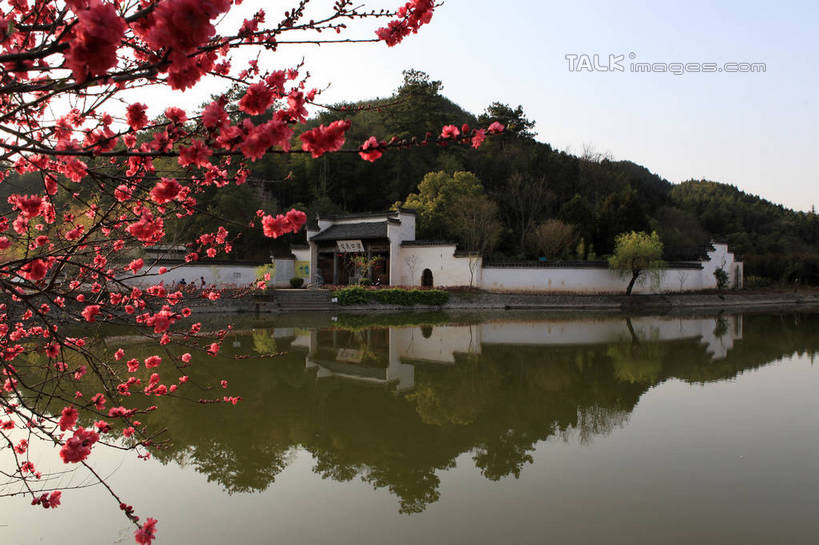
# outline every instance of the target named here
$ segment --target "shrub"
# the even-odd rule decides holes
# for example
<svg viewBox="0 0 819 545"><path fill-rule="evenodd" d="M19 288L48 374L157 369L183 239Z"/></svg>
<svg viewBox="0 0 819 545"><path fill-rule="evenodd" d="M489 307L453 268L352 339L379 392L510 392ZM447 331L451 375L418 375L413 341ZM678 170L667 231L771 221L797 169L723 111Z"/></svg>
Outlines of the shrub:
<svg viewBox="0 0 819 545"><path fill-rule="evenodd" d="M744 287L747 289L752 289L770 287L773 283L769 278L755 275L751 275L749 276L745 276L744 281Z"/></svg>
<svg viewBox="0 0 819 545"><path fill-rule="evenodd" d="M293 288L298 289L303 287L304 283L304 279L300 277L292 277L289 282L292 289Z"/></svg>
<svg viewBox="0 0 819 545"><path fill-rule="evenodd" d="M449 300L449 294L442 290L429 290L394 288L375 290L365 288L361 286L350 286L335 291L334 295L338 300L338 304L344 306L364 304L374 302L391 305L406 306L420 305L433 306L441 306Z"/></svg>
<svg viewBox="0 0 819 545"><path fill-rule="evenodd" d="M727 272L722 268L718 268L713 272L716 282L717 290L721 291L725 289L728 285L729 279Z"/></svg>

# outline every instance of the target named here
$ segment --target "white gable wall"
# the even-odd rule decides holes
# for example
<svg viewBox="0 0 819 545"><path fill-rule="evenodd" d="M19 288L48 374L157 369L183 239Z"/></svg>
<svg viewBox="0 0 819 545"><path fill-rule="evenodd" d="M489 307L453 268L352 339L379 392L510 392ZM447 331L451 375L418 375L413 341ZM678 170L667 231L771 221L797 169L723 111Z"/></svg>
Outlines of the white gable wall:
<svg viewBox="0 0 819 545"><path fill-rule="evenodd" d="M400 282L392 283L408 286L421 286L422 272L428 268L433 274L433 285L443 287L470 286L479 286L481 281L481 265L482 261L479 256L468 257L455 256L456 245L406 246L400 247L399 259L396 264L400 269L399 274ZM473 273L469 273L472 267Z"/></svg>

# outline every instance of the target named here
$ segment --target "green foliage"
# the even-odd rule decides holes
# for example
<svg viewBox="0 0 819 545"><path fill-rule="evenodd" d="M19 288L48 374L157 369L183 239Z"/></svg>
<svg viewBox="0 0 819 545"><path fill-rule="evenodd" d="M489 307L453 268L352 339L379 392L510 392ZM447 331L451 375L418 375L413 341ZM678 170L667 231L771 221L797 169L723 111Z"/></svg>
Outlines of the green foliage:
<svg viewBox="0 0 819 545"><path fill-rule="evenodd" d="M752 290L754 289L765 288L772 286L774 282L769 278L756 275L746 275L744 278L744 288Z"/></svg>
<svg viewBox="0 0 819 545"><path fill-rule="evenodd" d="M673 187L671 194L674 205L695 215L703 227L715 237L726 240L735 252L742 254L784 254L817 253L819 249L819 219L815 212L797 212L742 191L733 186L704 180L696 181L692 180Z"/></svg>
<svg viewBox="0 0 819 545"><path fill-rule="evenodd" d="M418 233L420 237L449 239L452 235L451 216L453 209L461 199L471 196L483 195L484 191L481 181L472 173L459 171L452 174L442 171L426 173L418 186L418 192L409 194L401 206L417 211L418 217Z"/></svg>
<svg viewBox="0 0 819 545"><path fill-rule="evenodd" d="M443 96L443 83L418 70L407 70L400 85L390 96L337 105L345 108L325 111L309 121L306 128L340 119L351 119L352 126L346 137L348 149L353 149L372 135L387 140L394 136L422 141L428 132L434 138L445 124L483 126L495 120L507 126L505 134L489 138L478 151L462 146L420 146L408 151L392 150L374 163L363 162L356 154L328 154L316 161L301 154L269 154L252 165L251 183L223 192L207 190L196 198L213 216L204 230L211 230L227 216L240 225L230 231L242 237L234 244L236 257L266 257L292 240L291 236L273 241L242 227L251 221L256 208L281 209L300 203L311 215L380 210L397 203L419 209L418 239L457 239L448 211L463 196L479 192L497 204L500 227L497 252L509 257L525 255L525 235L536 225L554 216L573 227L578 238L583 238L587 255L592 244L601 256L613 252L615 235L629 231L657 231L663 243L665 260L687 260L701 258L712 239L724 240L737 255L790 255L819 253L819 217L813 212L795 212L717 182L692 181L674 185L634 162L573 156L532 139L534 121L527 119L521 107L513 108L500 100L488 106L479 119ZM481 183L446 183L458 173L468 173ZM202 229L190 229L181 222L171 230L180 235ZM425 183L427 175L440 177L437 183Z"/></svg>
<svg viewBox="0 0 819 545"><path fill-rule="evenodd" d="M338 299L338 304L342 306L361 305L373 302L390 305L409 306L417 305L434 306L441 306L449 300L449 293L442 290L426 290L394 288L372 290L359 286L351 286L336 290L332 295Z"/></svg>
<svg viewBox="0 0 819 545"><path fill-rule="evenodd" d="M255 268L254 271L256 281L259 281L263 280L266 274L269 274L271 279L275 276L276 270L276 263L269 263Z"/></svg>
<svg viewBox="0 0 819 545"><path fill-rule="evenodd" d="M655 271L661 269L666 264L662 261L663 245L657 233L653 232L649 235L644 232L633 232L623 233L616 237L614 253L609 259L610 268L623 275L632 275L625 294L630 295L636 280L646 271Z"/></svg>
<svg viewBox="0 0 819 545"><path fill-rule="evenodd" d="M291 288L298 289L302 288L304 284L304 278L300 277L292 277L289 281Z"/></svg>
<svg viewBox="0 0 819 545"><path fill-rule="evenodd" d="M595 244L600 252L607 253L613 249L612 242L616 244L615 235L626 232L648 231L649 227L648 218L635 191L631 188L627 190L609 195L600 205L596 215L598 222Z"/></svg>
<svg viewBox="0 0 819 545"><path fill-rule="evenodd" d="M782 284L819 285L819 254L803 254L787 255L765 254L761 255L751 254L743 257L746 276L745 287L749 288L753 286L749 283L750 277L758 277L758 283L763 285Z"/></svg>
<svg viewBox="0 0 819 545"><path fill-rule="evenodd" d="M354 275L359 279L358 282L361 285L370 285L373 281L366 277L369 273L373 266L383 259L378 256L367 257L366 255L356 255L351 257L350 258L350 262L353 266L355 271Z"/></svg>
<svg viewBox="0 0 819 545"><path fill-rule="evenodd" d="M716 281L717 289L721 291L727 288L729 279L728 273L721 267L716 269L713 273Z"/></svg>
<svg viewBox="0 0 819 545"><path fill-rule="evenodd" d="M485 112L479 116L478 121L481 125L487 126L494 122L499 122L505 126L505 132L511 135L527 138L532 138L538 134L533 129L536 123L526 118L523 111L522 106L518 105L517 108L512 108L506 104L499 102L494 102L487 107Z"/></svg>
<svg viewBox="0 0 819 545"><path fill-rule="evenodd" d="M275 337L271 335L267 329L252 330L252 338L254 351L262 355L276 354L279 351Z"/></svg>
<svg viewBox="0 0 819 545"><path fill-rule="evenodd" d="M340 314L336 322L336 327L347 330L356 331L379 327L435 326L450 323L452 318L445 312L414 312L410 313L404 312L398 313Z"/></svg>
<svg viewBox="0 0 819 545"><path fill-rule="evenodd" d="M577 245L576 250L576 256L578 260L584 260L586 257L586 253L585 240L581 237Z"/></svg>

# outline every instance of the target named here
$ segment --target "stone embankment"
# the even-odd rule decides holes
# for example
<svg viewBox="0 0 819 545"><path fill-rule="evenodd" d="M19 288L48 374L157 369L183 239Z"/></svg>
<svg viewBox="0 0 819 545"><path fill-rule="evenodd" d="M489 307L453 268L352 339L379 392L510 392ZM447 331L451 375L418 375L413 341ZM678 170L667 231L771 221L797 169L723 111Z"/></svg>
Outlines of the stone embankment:
<svg viewBox="0 0 819 545"><path fill-rule="evenodd" d="M421 306L407 307L379 304L340 306L332 302L330 293L322 290L277 290L272 294L231 299L224 298L215 304L209 301L204 301L194 309L201 312L246 312L275 313L297 311L367 311L436 310L536 310L581 312L585 311L602 312L662 313L680 310L759 310L798 307L819 307L819 292L807 291L797 293L781 292L756 293L750 291L704 294L633 295L561 295L483 292L452 293L448 302L443 307L431 307ZM305 295L292 294L300 291Z"/></svg>

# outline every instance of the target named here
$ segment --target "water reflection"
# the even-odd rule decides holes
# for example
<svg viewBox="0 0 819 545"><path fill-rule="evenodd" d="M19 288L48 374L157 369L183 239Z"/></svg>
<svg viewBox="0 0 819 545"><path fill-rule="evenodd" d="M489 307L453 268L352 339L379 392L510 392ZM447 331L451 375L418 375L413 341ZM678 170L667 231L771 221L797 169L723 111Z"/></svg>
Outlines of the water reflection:
<svg viewBox="0 0 819 545"><path fill-rule="evenodd" d="M415 327L351 330L340 328L306 330L293 339L291 346L309 350L306 360L308 369L316 369L318 378L335 377L373 383L394 384L400 392L415 388L415 365L454 365L457 359L480 358L485 347L506 346L551 348L593 345L607 345L609 354L624 379L634 382L654 382L659 375L662 365L664 347L669 348L668 342L689 340L701 345L711 359L724 359L736 341L742 338L742 315L730 315L711 318L689 318L661 319L650 317L596 320L528 321L485 322L467 325L423 325ZM279 330L279 334L286 336L291 332Z"/></svg>
<svg viewBox="0 0 819 545"><path fill-rule="evenodd" d="M336 481L361 480L394 493L404 514L420 512L439 498L439 472L454 467L456 457L467 452L484 477L493 480L522 475L538 441L576 436L585 444L624 425L641 396L652 386L671 378L692 382L724 380L796 352L816 353L818 315L788 315L562 320L468 320L456 326L445 318L403 327L369 327L329 322L304 329L286 324L271 324L238 334L232 346L226 346L220 364L189 368L193 384L212 384L214 376L224 377L244 400L238 407L213 407L204 418L200 408L180 400L165 400L175 408L163 411L172 445L153 454L161 461L189 464L232 493L265 490L292 460L297 448L307 450L315 460L314 473ZM231 357L249 347L259 354L287 351L282 357L236 360Z"/></svg>

